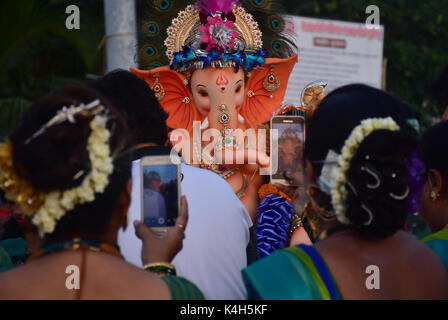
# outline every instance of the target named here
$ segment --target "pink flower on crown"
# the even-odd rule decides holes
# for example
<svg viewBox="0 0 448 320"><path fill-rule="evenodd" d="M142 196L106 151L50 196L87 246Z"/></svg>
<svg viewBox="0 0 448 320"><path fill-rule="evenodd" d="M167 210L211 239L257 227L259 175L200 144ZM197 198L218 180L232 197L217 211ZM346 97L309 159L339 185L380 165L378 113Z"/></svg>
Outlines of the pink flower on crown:
<svg viewBox="0 0 448 320"><path fill-rule="evenodd" d="M223 51L227 46L231 49L235 49L234 40L238 37L238 33L232 29L234 22L232 21L228 21L224 22L221 17L222 16L217 15L216 17L207 17L207 24L199 27L198 29L202 34L201 42L209 44L206 49L208 51L215 47Z"/></svg>

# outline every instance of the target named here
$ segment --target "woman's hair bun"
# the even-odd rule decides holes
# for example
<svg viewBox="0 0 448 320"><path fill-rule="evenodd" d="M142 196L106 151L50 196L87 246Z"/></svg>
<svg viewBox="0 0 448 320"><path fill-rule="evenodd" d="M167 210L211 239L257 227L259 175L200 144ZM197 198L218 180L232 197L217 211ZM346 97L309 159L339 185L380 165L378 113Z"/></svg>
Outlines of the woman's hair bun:
<svg viewBox="0 0 448 320"><path fill-rule="evenodd" d="M53 191L64 191L79 186L91 170L91 161L87 146L92 130L90 126L95 115L83 114L76 114L73 121L64 121L48 128L41 134L31 138L37 132L64 107L77 106L99 100L107 113L107 119L106 127L110 133L108 144L113 160L113 171L108 177L108 183L103 193L96 193L94 201L76 205L73 210L67 212L58 222L55 229L51 236L56 238L67 232L102 232L107 225L110 217L114 210L119 194L126 188L126 183L131 175L131 161L129 153L124 152L129 148L130 135L125 121L120 113L111 105L109 101L96 91L92 89L83 87L69 87L58 91L39 100L26 111L17 129L9 136L13 149L13 159L16 173L23 179L31 183L34 188L45 193Z"/></svg>
<svg viewBox="0 0 448 320"><path fill-rule="evenodd" d="M394 131L386 130L377 130L365 138L352 158L346 178L346 188L348 192L345 202L346 216L354 228L361 232L364 236L373 237L388 237L404 226L407 213L409 189L409 177L405 159L416 148L414 136L405 130Z"/></svg>

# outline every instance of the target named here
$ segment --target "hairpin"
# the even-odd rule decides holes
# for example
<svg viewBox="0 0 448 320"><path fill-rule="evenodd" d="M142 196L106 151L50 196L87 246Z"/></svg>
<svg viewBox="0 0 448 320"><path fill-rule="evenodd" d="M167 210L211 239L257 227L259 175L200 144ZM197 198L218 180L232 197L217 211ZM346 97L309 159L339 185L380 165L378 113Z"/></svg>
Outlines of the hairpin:
<svg viewBox="0 0 448 320"><path fill-rule="evenodd" d="M375 184L367 184L366 187L370 189L376 189L380 186L381 182L381 180L378 174L371 170L367 167L362 166L361 169L361 170L366 172L369 174L376 180Z"/></svg>
<svg viewBox="0 0 448 320"><path fill-rule="evenodd" d="M361 208L367 212L369 216L369 218L365 223L364 221L363 225L368 226L372 223L373 219L373 213L368 207L363 204L361 204Z"/></svg>
<svg viewBox="0 0 448 320"><path fill-rule="evenodd" d="M84 170L82 170L78 171L73 177L73 180L77 180L78 179L85 173Z"/></svg>
<svg viewBox="0 0 448 320"><path fill-rule="evenodd" d="M401 201L402 200L406 199L408 197L410 190L409 186L407 186L406 191L402 194L404 195L396 195L392 193L389 193L389 196L394 199L397 200Z"/></svg>
<svg viewBox="0 0 448 320"><path fill-rule="evenodd" d="M24 142L27 144L45 132L45 130L52 126L59 124L65 121L69 121L71 123L75 123L75 116L80 113L85 112L93 111L91 115L97 115L100 111L104 110L104 107L100 105L100 100L96 99L86 105L83 103L76 107L73 104L69 107L64 106L61 110L58 111L56 115L45 124L29 138ZM101 106L97 110L93 109L98 106Z"/></svg>
<svg viewBox="0 0 448 320"><path fill-rule="evenodd" d="M357 190L356 189L353 185L348 179L346 182L347 184L350 188L356 197L357 196L358 196Z"/></svg>

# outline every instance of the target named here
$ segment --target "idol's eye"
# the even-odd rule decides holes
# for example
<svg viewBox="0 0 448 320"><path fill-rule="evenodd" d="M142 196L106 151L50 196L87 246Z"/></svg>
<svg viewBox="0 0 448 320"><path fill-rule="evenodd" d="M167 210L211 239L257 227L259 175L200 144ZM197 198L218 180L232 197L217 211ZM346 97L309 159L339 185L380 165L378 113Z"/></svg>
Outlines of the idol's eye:
<svg viewBox="0 0 448 320"><path fill-rule="evenodd" d="M203 97L207 97L208 95L207 91L203 90L200 90L199 93L199 95Z"/></svg>
<svg viewBox="0 0 448 320"><path fill-rule="evenodd" d="M242 87L243 86L238 86L235 91L237 93L239 93L241 91Z"/></svg>

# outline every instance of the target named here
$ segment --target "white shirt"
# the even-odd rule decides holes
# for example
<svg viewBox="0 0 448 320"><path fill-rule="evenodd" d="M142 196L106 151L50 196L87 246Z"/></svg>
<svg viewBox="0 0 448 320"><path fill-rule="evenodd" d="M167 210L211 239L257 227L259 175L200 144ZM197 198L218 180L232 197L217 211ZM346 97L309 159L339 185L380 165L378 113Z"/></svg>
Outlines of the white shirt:
<svg viewBox="0 0 448 320"><path fill-rule="evenodd" d="M160 193L149 188L144 188L144 212L149 214L145 214L145 224L147 219L149 221L153 219L156 221L161 218L166 218L166 211L165 200ZM160 224L160 221L158 223ZM154 225L155 224L149 224Z"/></svg>
<svg viewBox="0 0 448 320"><path fill-rule="evenodd" d="M247 266L247 258L246 249L250 239L249 230L252 224L249 214L228 183L223 179L211 171L190 166L182 163L181 170L183 177L181 185L181 193L187 197L189 218L185 232L186 236L183 242L183 248L171 263L176 267L177 275L184 277L196 284L207 299L246 299L246 292L240 271ZM132 195L129 210L129 225L126 231L119 230L118 241L121 251L127 261L141 268L141 241L136 237L134 228L132 224L133 220L141 220L140 160L135 160L132 166Z"/></svg>

